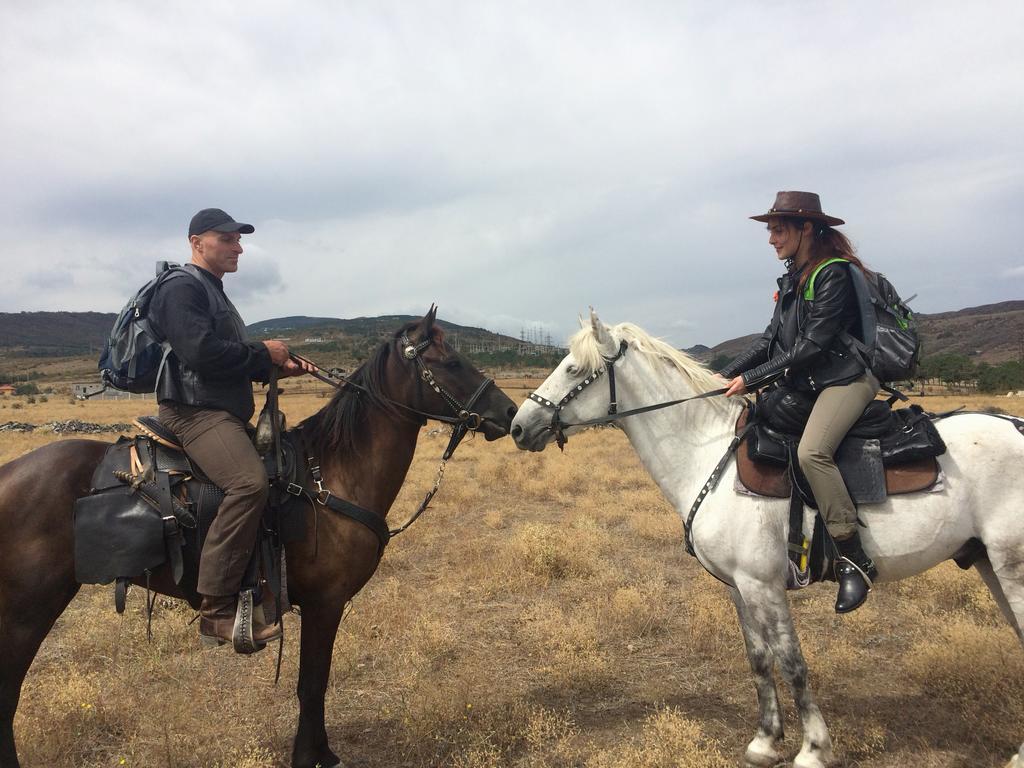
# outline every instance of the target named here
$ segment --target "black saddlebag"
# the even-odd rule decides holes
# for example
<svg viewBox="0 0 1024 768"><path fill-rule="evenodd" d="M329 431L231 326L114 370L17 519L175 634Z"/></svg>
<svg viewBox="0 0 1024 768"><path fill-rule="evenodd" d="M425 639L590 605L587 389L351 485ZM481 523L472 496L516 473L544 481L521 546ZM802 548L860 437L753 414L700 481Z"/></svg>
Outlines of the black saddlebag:
<svg viewBox="0 0 1024 768"><path fill-rule="evenodd" d="M78 499L74 506L75 573L77 582L88 584L107 584L117 579L141 577L148 571L152 571L167 560L165 540L165 523L158 511L137 495L127 493L127 488L119 487ZM176 528L177 524L172 520L168 522Z"/></svg>
<svg viewBox="0 0 1024 768"><path fill-rule="evenodd" d="M883 463L887 465L901 464L939 456L946 452L946 447L931 418L920 406L915 404L908 407L894 410L893 416L899 427L880 438L880 444Z"/></svg>

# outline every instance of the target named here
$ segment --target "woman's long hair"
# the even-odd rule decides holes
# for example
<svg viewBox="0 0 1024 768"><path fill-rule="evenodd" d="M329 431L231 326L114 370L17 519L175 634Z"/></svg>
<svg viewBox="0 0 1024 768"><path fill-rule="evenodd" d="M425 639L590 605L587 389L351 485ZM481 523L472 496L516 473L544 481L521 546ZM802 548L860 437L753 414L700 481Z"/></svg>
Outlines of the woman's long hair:
<svg viewBox="0 0 1024 768"><path fill-rule="evenodd" d="M812 221L813 231L813 241L811 247L811 257L800 271L798 286L802 289L816 268L821 264L831 258L842 258L857 266L866 276L871 274L856 254L854 247L849 239L841 232L818 221ZM789 219L793 227L802 228L805 220Z"/></svg>

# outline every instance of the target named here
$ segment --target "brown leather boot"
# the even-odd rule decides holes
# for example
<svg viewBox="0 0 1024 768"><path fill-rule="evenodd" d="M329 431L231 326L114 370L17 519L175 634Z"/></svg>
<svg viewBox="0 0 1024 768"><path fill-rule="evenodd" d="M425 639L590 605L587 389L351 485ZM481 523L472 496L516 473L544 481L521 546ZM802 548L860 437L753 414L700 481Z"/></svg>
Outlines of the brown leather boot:
<svg viewBox="0 0 1024 768"><path fill-rule="evenodd" d="M227 643L234 644L236 626L237 600L236 594L226 596L203 596L200 620L200 636L204 646L218 646ZM271 641L279 639L282 635L282 624L267 625L253 620L252 639L257 646L254 650L259 650Z"/></svg>

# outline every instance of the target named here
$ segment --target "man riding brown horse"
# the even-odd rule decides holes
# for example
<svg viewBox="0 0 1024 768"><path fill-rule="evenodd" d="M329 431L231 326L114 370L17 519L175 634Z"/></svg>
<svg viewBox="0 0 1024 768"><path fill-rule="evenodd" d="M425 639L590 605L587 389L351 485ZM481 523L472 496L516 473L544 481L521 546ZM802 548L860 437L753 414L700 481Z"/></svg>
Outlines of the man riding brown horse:
<svg viewBox="0 0 1024 768"><path fill-rule="evenodd" d="M256 542L259 522L268 497L267 473L245 427L254 413L252 381L267 382L275 364L281 377L303 374L313 366L293 361L285 344L279 341L249 342L241 316L225 294L222 279L226 273L235 272L242 252L241 235L254 233L254 226L240 223L219 208L201 209L191 220L188 232L192 263L168 276L157 289L149 311L152 323L171 350L160 373L156 389L160 420L178 436L187 454L225 494L203 546L197 588L203 596L199 634L209 643L231 642L239 590ZM281 636L281 625L256 624L253 628L253 640L260 645Z"/></svg>

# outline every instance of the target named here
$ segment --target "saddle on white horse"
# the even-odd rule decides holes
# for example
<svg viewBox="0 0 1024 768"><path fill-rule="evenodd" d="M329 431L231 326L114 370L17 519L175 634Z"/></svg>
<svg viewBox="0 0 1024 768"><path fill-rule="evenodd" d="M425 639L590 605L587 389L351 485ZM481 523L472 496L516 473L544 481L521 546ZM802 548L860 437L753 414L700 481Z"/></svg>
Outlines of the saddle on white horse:
<svg viewBox="0 0 1024 768"><path fill-rule="evenodd" d="M787 584L789 588L800 588L812 582L834 578L829 564L834 554L827 545L824 524L816 513L809 521L804 507L817 508L813 494L799 466L797 454L801 433L813 407L813 398L778 386L749 405L737 420L736 433L744 438L737 451L737 489L750 494L791 499L788 551L791 563ZM852 499L859 505L885 502L886 496L930 490L940 487L941 472L937 459L947 448L932 422L934 416L916 405L893 410L890 402L876 401L869 403L836 452L835 459ZM808 537L804 531L809 524L813 533Z"/></svg>
<svg viewBox="0 0 1024 768"><path fill-rule="evenodd" d="M840 445L835 458L853 500L858 504L882 503L887 496L922 491L934 487L940 478L940 468L936 457L945 453L946 447L932 422L934 415L925 412L917 405L893 410L885 401L871 402ZM745 434L744 442L737 452L738 479L744 488L753 494L789 499L795 486L809 506L817 507L796 460L796 449L813 402L797 393L777 389L774 393L747 408L737 421L736 434Z"/></svg>

